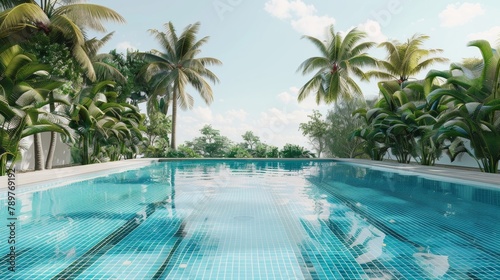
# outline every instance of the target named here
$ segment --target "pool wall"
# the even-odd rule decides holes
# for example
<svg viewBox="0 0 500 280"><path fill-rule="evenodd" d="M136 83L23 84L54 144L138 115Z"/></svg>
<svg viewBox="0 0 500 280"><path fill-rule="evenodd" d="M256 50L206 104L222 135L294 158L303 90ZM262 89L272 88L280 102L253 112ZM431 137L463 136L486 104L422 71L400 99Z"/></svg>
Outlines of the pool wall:
<svg viewBox="0 0 500 280"><path fill-rule="evenodd" d="M475 169L469 168L442 166L424 166L416 164L401 164L393 162L383 161L376 161L356 159L336 159L322 158L320 159L311 159L311 161L332 161L343 162L388 170L394 172L406 172L424 175L429 178L454 181L459 180L463 180L475 185L482 184L488 188L500 189L500 174L493 174L481 172ZM26 172L20 172L16 174L17 186L21 188L25 186L41 183L45 181L59 180L85 174L90 175L96 172L100 174L123 168L131 167L135 165L147 165L153 162L174 161L229 161L260 162L269 161L270 159L248 158L250 159L229 159L225 158L221 159L203 159L153 158L148 159L136 159L80 166L60 168L49 170ZM0 190L7 188L7 176L0 176ZM308 159L271 159L281 162L290 162L303 161Z"/></svg>

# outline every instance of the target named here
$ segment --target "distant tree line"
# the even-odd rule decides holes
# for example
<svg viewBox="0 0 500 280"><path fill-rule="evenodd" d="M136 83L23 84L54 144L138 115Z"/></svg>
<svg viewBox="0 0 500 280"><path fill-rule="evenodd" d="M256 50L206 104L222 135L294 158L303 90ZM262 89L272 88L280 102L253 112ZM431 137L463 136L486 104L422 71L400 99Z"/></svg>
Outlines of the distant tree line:
<svg viewBox="0 0 500 280"><path fill-rule="evenodd" d="M251 131L248 131L241 135L243 142L235 143L225 136L221 135L220 131L214 128L210 125L206 125L200 129L200 136L196 137L192 140L178 146L175 150L165 145L160 135L161 131L157 131L158 135L150 135L156 139L156 141L144 156L152 157L189 158L314 158L316 155L302 146L291 144L286 144L281 148L261 142L260 138Z"/></svg>

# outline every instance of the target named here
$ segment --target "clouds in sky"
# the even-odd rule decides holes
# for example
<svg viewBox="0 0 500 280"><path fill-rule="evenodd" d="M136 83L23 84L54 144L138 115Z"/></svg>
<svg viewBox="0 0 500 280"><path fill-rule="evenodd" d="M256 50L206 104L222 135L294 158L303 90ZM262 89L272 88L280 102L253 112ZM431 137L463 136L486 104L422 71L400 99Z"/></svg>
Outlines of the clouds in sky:
<svg viewBox="0 0 500 280"><path fill-rule="evenodd" d="M135 46L133 46L131 42L127 41L123 41L123 42L118 43L116 47L117 51L123 53L127 53L128 50L131 50L134 51L139 49Z"/></svg>
<svg viewBox="0 0 500 280"><path fill-rule="evenodd" d="M365 22L358 25L358 29L363 31L367 33L368 37L367 37L369 41L372 41L376 43L381 43L388 40L387 36L382 33L382 28L379 22L374 20L369 19Z"/></svg>
<svg viewBox="0 0 500 280"><path fill-rule="evenodd" d="M301 0L270 0L265 3L264 8L271 15L279 19L289 21L294 30L303 35L309 35L319 38L324 37L327 27L336 22L334 18L327 15L318 15L317 10L313 4L308 5ZM356 26L361 30L366 32L369 40L379 43L387 40L387 38L382 32L381 25L377 20L369 19L366 21Z"/></svg>
<svg viewBox="0 0 500 280"><path fill-rule="evenodd" d="M477 17L486 13L481 4L477 3L470 3L466 2L460 5L459 3L453 4L449 4L439 15L440 20L441 22L441 26L446 27L453 27L460 26L464 25L472 20Z"/></svg>
<svg viewBox="0 0 500 280"><path fill-rule="evenodd" d="M488 40L492 46L493 47L500 45L500 26L495 26L483 32L479 32L468 35L468 39L471 40Z"/></svg>
<svg viewBox="0 0 500 280"><path fill-rule="evenodd" d="M303 35L307 35L317 37L323 37L325 28L335 23L335 18L325 15L318 15L314 5L309 5L300 0L270 0L265 3L264 8L271 15L279 19L289 21L291 25L295 30Z"/></svg>

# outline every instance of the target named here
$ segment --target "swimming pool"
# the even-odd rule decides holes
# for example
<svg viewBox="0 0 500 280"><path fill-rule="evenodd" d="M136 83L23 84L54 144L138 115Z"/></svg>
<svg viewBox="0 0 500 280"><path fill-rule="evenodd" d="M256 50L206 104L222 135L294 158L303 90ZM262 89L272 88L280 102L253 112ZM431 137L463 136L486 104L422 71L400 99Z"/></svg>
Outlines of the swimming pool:
<svg viewBox="0 0 500 280"><path fill-rule="evenodd" d="M450 179L437 181L432 178L408 172L391 172L385 169L331 161L255 161L178 161L159 162L146 166L131 167L124 171L94 178L81 178L69 183L57 181L25 187L17 192L18 203L23 207L18 211L16 273L9 272L4 265L8 260L4 257L0 279L500 279L500 192L497 187L484 184L474 186ZM6 197L1 193L0 219L7 222ZM2 256L9 252L5 241L0 247ZM4 226L0 236L9 235Z"/></svg>

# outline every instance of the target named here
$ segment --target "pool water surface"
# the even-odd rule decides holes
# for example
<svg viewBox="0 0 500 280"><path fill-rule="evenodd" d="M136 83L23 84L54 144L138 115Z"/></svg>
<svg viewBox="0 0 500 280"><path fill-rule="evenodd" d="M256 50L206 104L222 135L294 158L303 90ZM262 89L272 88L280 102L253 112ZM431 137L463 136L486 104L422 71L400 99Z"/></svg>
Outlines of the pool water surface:
<svg viewBox="0 0 500 280"><path fill-rule="evenodd" d="M17 195L18 212L16 248L16 273L7 270L7 244L0 246L0 252L3 257L0 279L500 279L500 190L497 186L479 185L446 179L439 180L408 172L398 172L333 161L211 161L159 162L100 177L67 183L56 181L19 189ZM0 197L0 219L7 222L7 200L3 192ZM1 236L8 237L7 227L2 227Z"/></svg>

